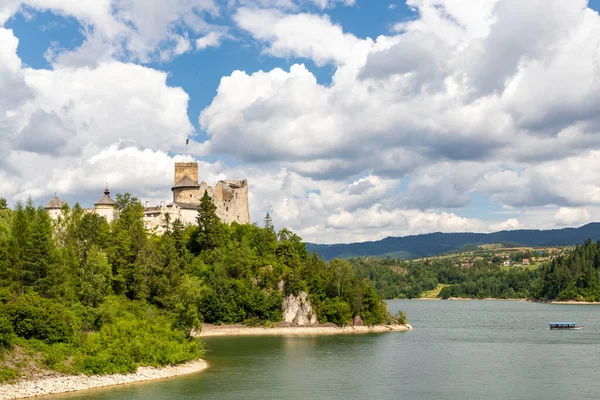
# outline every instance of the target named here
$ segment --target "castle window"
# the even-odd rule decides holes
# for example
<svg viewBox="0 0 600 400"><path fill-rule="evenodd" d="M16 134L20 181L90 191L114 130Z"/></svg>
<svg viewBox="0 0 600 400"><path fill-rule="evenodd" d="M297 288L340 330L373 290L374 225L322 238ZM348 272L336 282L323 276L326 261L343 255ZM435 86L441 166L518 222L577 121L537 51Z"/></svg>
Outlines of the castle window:
<svg viewBox="0 0 600 400"><path fill-rule="evenodd" d="M228 207L226 207L226 211L228 211Z"/></svg>
<svg viewBox="0 0 600 400"><path fill-rule="evenodd" d="M192 194L190 194L190 198L192 198Z"/></svg>
<svg viewBox="0 0 600 400"><path fill-rule="evenodd" d="M240 218L238 215L237 218L238 222Z"/></svg>

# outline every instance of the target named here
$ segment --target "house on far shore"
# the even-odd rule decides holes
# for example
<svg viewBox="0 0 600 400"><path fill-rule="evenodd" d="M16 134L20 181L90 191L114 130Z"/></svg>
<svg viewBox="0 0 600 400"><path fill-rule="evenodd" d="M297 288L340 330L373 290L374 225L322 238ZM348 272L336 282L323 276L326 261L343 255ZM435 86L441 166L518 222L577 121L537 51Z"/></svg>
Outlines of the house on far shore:
<svg viewBox="0 0 600 400"><path fill-rule="evenodd" d="M522 265L530 265L530 259L523 259L522 261Z"/></svg>

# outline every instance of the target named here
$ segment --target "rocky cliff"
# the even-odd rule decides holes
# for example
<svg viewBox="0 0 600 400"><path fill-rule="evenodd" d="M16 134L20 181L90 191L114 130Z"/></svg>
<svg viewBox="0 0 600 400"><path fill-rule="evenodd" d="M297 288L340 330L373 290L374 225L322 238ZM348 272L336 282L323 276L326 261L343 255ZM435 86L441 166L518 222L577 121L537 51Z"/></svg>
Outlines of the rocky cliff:
<svg viewBox="0 0 600 400"><path fill-rule="evenodd" d="M287 322L298 325L310 325L317 324L317 319L315 314L313 311L307 292L300 292L297 296L291 295L285 296L282 307L284 321Z"/></svg>

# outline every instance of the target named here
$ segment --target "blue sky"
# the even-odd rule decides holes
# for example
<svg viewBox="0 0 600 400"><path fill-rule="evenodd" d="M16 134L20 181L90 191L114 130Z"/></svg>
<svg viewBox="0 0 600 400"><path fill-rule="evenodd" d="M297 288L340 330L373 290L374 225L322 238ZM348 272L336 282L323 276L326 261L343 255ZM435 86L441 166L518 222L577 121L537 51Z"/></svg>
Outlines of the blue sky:
<svg viewBox="0 0 600 400"><path fill-rule="evenodd" d="M0 54L7 55L0 65L0 88L12 95L0 105L0 194L12 203L28 196L43 205L55 191L69 202L93 203L108 180L115 191L130 191L149 202L168 201L173 162L189 156L201 162L203 178L210 184L226 177L250 179L252 219L258 221L270 210L278 226L289 226L310 241L340 242L436 231L485 231L522 228L549 228L580 225L600 218L600 176L596 179L600 142L594 99L600 98L594 54L598 49L600 0L532 2L525 4L517 0L488 0L472 4L440 0L381 1L349 0L179 0L156 6L144 1L99 0L88 4L71 0L10 0L0 7ZM186 137L193 139L187 155L183 154Z"/></svg>

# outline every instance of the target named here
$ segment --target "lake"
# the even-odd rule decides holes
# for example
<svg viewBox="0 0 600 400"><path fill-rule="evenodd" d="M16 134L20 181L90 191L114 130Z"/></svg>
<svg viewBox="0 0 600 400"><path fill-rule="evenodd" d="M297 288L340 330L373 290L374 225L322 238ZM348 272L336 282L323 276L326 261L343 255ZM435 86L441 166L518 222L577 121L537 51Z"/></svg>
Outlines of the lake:
<svg viewBox="0 0 600 400"><path fill-rule="evenodd" d="M394 399L600 399L600 305L557 305L512 301L473 301L395 300L387 302L391 311L404 310L414 330L410 332L340 336L214 338L206 340L207 360L212 367L203 373L173 379L51 397L57 399L341 399L383 398ZM548 330L550 321L575 321L586 329L571 331Z"/></svg>

